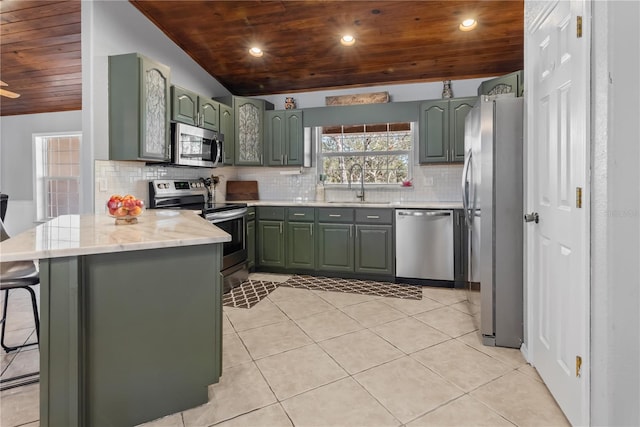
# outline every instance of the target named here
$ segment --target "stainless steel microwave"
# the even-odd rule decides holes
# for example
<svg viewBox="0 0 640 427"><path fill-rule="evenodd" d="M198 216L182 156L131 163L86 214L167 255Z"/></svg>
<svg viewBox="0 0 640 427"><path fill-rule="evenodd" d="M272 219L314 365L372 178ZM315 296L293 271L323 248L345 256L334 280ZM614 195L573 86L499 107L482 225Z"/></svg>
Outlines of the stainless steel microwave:
<svg viewBox="0 0 640 427"><path fill-rule="evenodd" d="M222 165L223 153L223 135L217 132L184 124L180 123L172 123L172 135L173 151L172 162L177 165L214 168Z"/></svg>

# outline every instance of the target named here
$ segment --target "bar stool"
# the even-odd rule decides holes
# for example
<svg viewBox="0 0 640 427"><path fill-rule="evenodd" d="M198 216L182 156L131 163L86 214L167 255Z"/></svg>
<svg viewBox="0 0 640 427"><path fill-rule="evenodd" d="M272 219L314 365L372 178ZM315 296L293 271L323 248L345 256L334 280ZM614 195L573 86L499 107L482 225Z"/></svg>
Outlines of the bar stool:
<svg viewBox="0 0 640 427"><path fill-rule="evenodd" d="M33 287L40 283L39 274L33 261L17 261L15 262L6 262L0 263L0 290L5 292L2 317L0 320L1 325L0 336L0 344L6 353L28 346L35 345L39 345L39 334L40 326L36 296ZM35 343L24 344L11 347L6 345L4 341L6 325L8 304L10 294L9 290L24 289L30 294L37 339ZM3 390L21 385L37 382L39 373L35 372L1 380L1 383L5 383L18 380L23 380L17 383L13 383L9 386L2 386L0 389ZM2 220L0 218L0 242L10 238L7 234Z"/></svg>

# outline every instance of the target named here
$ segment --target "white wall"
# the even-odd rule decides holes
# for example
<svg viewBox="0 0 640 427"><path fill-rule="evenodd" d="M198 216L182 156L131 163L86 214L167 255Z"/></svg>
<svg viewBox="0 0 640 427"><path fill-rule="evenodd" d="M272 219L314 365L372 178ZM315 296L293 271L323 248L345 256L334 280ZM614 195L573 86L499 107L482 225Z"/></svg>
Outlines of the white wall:
<svg viewBox="0 0 640 427"><path fill-rule="evenodd" d="M268 101L274 104L275 109L284 109L285 97L293 97L296 102L296 108L308 108L325 106L325 97L330 96L346 95L377 92L388 92L390 97L390 102L401 102L433 99L437 99L442 97L443 82L431 82L427 83L416 83L389 85L343 89L322 90L320 91L270 95L257 97ZM493 77L478 79L454 80L451 86L455 97L476 96L478 87L482 82Z"/></svg>
<svg viewBox="0 0 640 427"><path fill-rule="evenodd" d="M640 20L640 3L623 1L598 2L593 1L592 114L593 129L592 163L592 290L591 325L592 329L591 376L591 425L640 426L640 170L640 85L638 79L640 72L640 32L636 23Z"/></svg>
<svg viewBox="0 0 640 427"><path fill-rule="evenodd" d="M69 111L71 112L48 113L0 117L0 192L10 195L7 213L5 220L7 228L12 235L31 227L35 218L35 200L33 180L35 175L33 169L33 144L32 137L34 133L80 132L82 128L82 116L81 111Z"/></svg>

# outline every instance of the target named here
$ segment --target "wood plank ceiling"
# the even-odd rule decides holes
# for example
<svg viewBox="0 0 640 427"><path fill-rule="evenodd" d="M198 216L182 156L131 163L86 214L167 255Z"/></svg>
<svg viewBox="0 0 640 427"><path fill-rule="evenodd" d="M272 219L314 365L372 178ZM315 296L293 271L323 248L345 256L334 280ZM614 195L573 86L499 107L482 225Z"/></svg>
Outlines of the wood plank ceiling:
<svg viewBox="0 0 640 427"><path fill-rule="evenodd" d="M81 55L81 24L80 1L43 1L3 0L0 4L0 79L9 85L3 88L18 93L21 97L14 99L0 97L0 112L1 116L73 110L80 110L82 98Z"/></svg>
<svg viewBox="0 0 640 427"><path fill-rule="evenodd" d="M195 1L131 0L132 4L153 22L197 62L234 94L246 96L413 82L423 82L500 75L523 68L523 0L487 1L430 0L414 1ZM80 0L58 1L1 0L0 5L0 79L9 85L5 89L22 94L18 99L0 98L0 115L27 114L81 109L81 4ZM466 16L478 19L478 27L472 32L459 32L458 25ZM346 31L356 36L355 46L341 46L337 40ZM265 51L262 58L248 56L248 48L257 44Z"/></svg>
<svg viewBox="0 0 640 427"><path fill-rule="evenodd" d="M499 75L523 68L523 37L524 5L522 0L492 1L316 1L165 1L129 0L206 70L234 94L247 96L361 86L471 78ZM468 16L478 20L477 29L469 32L459 31L459 23ZM356 44L346 48L338 40L345 31L356 37ZM247 50L254 45L261 47L265 54L260 58L250 57Z"/></svg>

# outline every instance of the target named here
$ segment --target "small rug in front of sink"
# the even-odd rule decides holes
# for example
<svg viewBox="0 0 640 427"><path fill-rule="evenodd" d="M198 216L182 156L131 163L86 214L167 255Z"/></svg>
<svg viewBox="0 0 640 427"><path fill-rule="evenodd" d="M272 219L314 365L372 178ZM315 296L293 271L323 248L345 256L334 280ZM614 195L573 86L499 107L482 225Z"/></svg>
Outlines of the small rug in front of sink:
<svg viewBox="0 0 640 427"><path fill-rule="evenodd" d="M223 305L225 306L239 308L250 308L267 296L267 295L278 287L279 283L269 281L253 280L249 279L229 291L223 295Z"/></svg>
<svg viewBox="0 0 640 427"><path fill-rule="evenodd" d="M418 300L422 299L422 287L420 286L366 280L335 278L304 275L294 275L286 281L278 285L296 288L304 288L312 290L318 290L353 293L357 294Z"/></svg>

